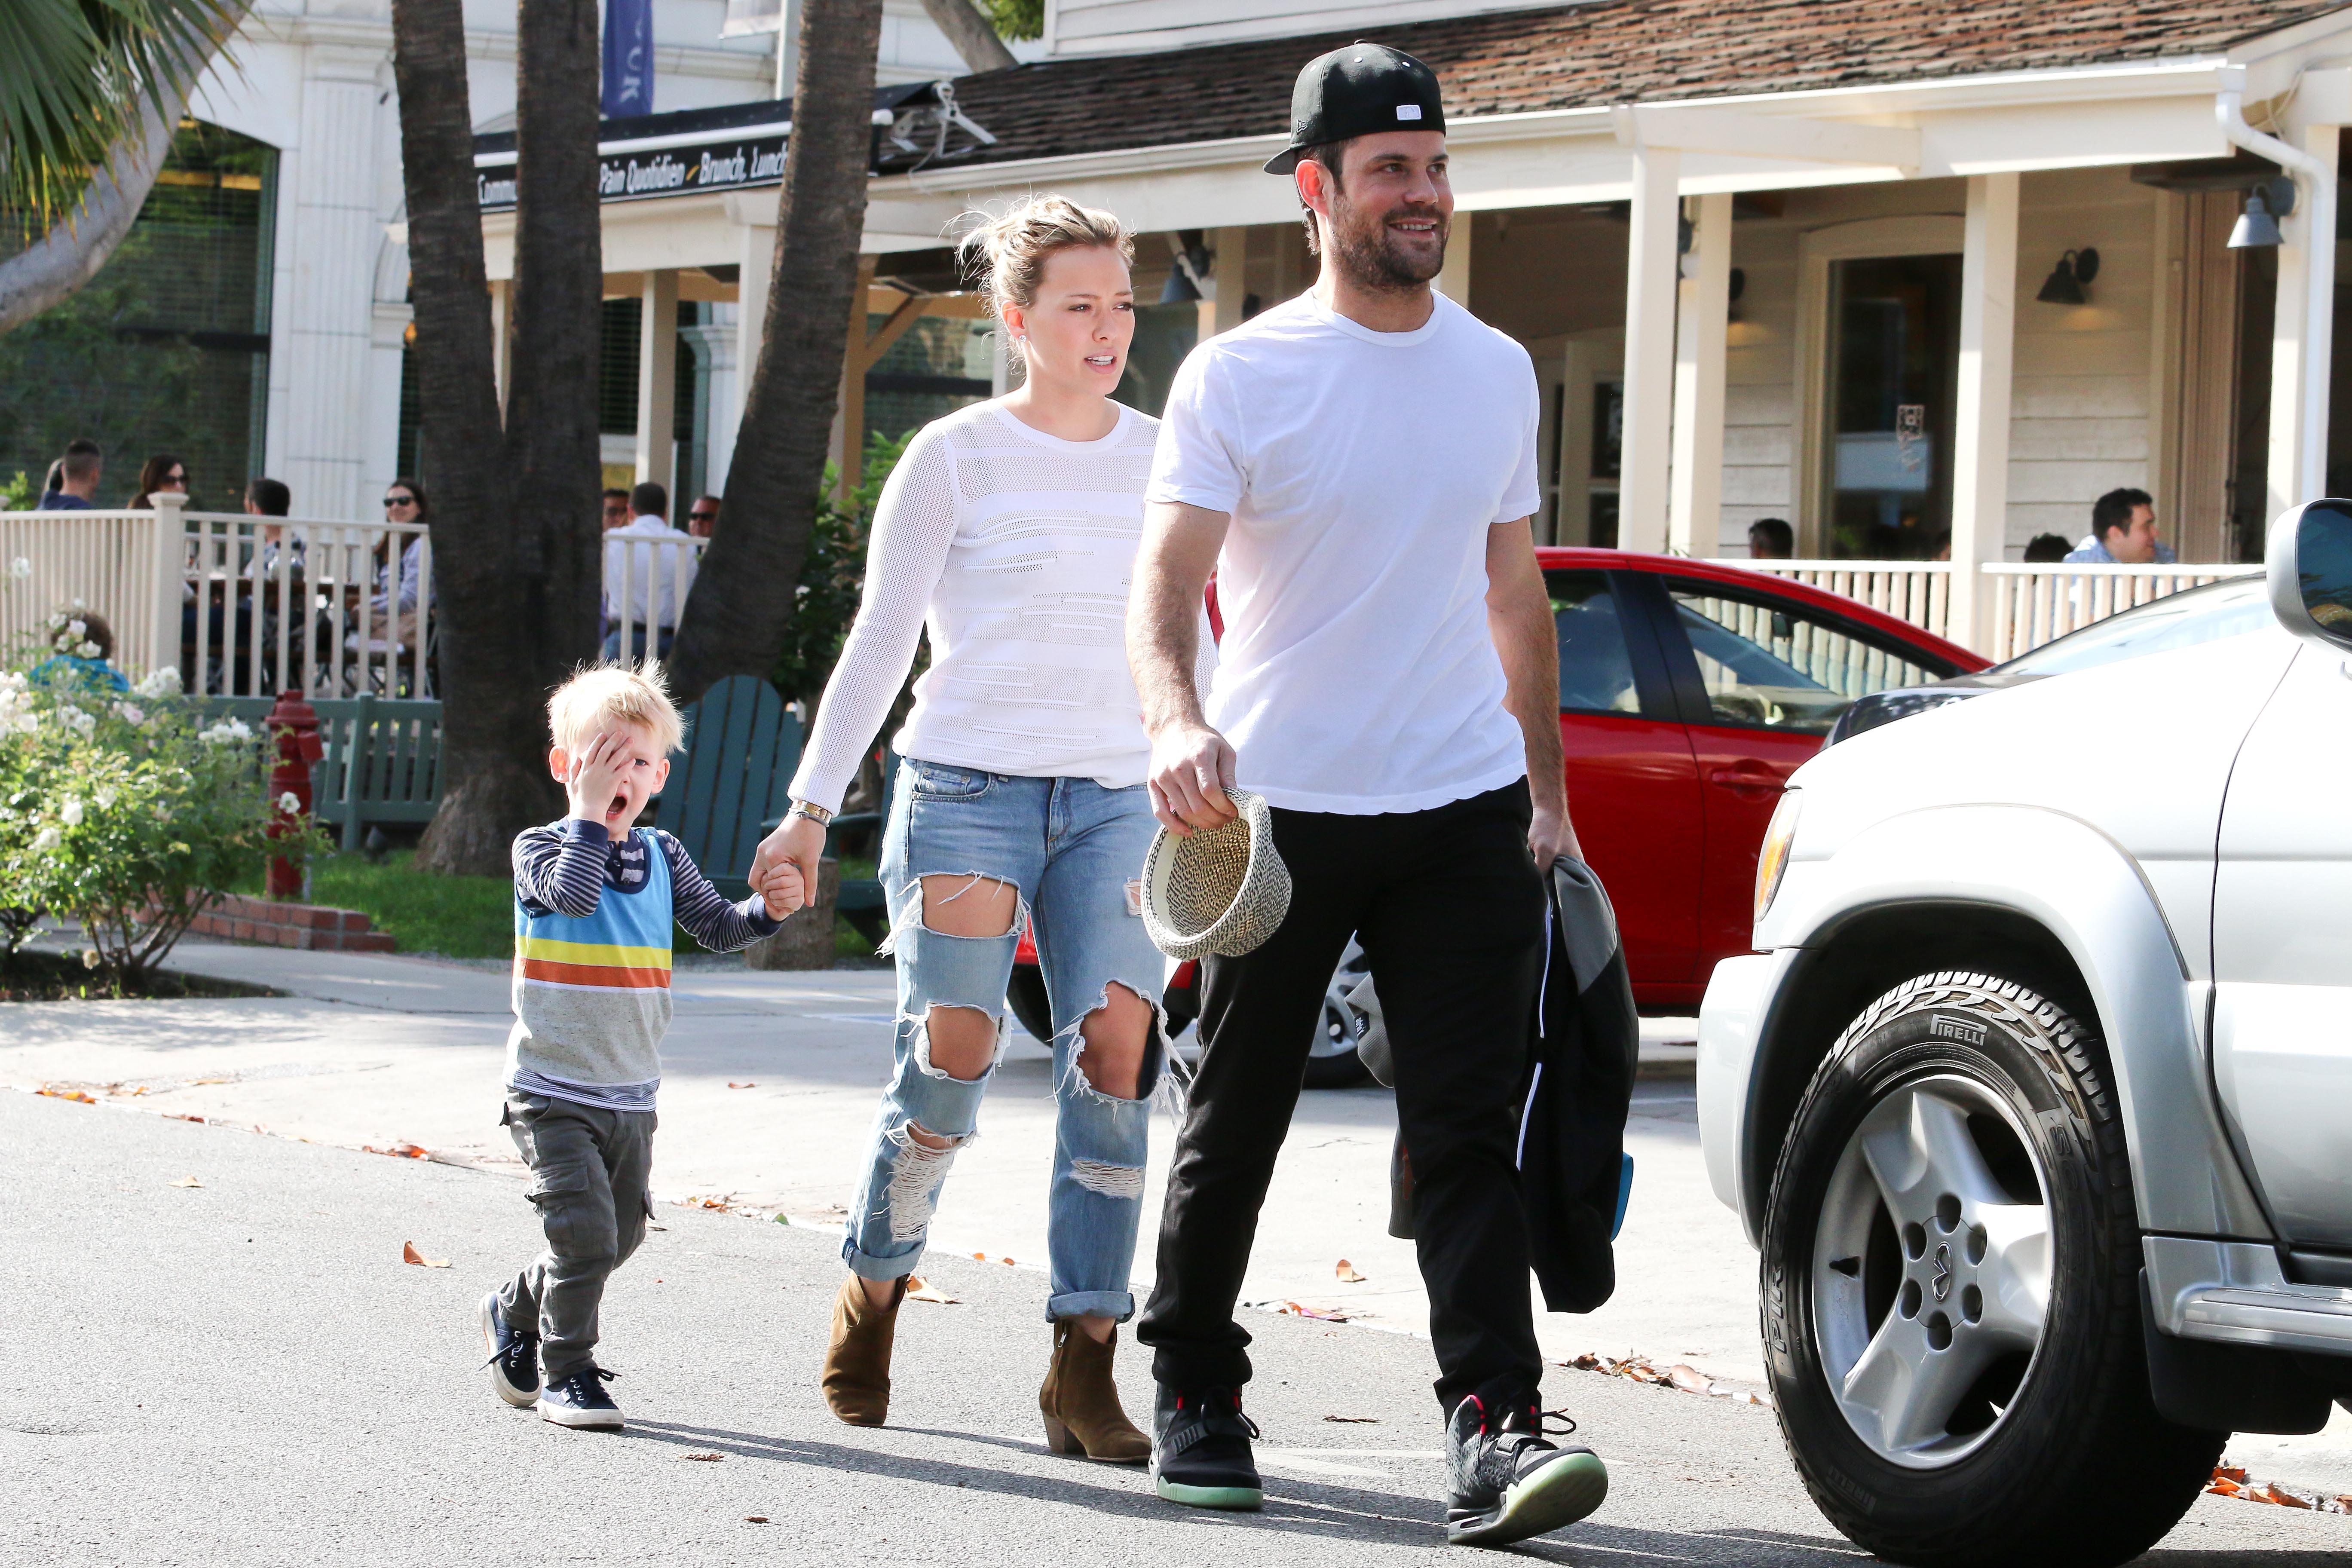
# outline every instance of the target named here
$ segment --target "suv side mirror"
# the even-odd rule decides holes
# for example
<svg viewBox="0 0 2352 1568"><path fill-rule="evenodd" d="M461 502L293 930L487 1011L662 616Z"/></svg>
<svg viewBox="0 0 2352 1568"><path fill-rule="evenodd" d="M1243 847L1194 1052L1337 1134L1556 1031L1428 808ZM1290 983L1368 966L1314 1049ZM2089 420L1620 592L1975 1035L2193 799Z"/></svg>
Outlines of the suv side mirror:
<svg viewBox="0 0 2352 1568"><path fill-rule="evenodd" d="M2284 510L2270 526L2266 552L2266 574L2271 607L2282 626L2299 637L2341 652L2352 653L2352 500L2319 500Z"/></svg>

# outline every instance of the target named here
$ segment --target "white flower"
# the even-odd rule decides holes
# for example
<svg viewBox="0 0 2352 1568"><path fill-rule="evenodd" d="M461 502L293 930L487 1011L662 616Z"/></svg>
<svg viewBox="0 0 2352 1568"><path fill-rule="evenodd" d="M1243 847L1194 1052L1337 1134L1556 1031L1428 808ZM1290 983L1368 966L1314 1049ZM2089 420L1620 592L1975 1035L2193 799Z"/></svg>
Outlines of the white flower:
<svg viewBox="0 0 2352 1568"><path fill-rule="evenodd" d="M69 602L71 609L78 612L86 610L87 606L85 600L79 597L76 597Z"/></svg>
<svg viewBox="0 0 2352 1568"><path fill-rule="evenodd" d="M93 659L100 658L102 651L100 646L94 641L86 640L80 645L79 653L82 658Z"/></svg>
<svg viewBox="0 0 2352 1568"><path fill-rule="evenodd" d="M81 737L87 739L94 730L96 722L95 715L78 708L68 707L59 713L60 721Z"/></svg>
<svg viewBox="0 0 2352 1568"><path fill-rule="evenodd" d="M26 557L18 557L12 561L9 569L9 575L14 579L22 581L30 577L33 571L32 563Z"/></svg>
<svg viewBox="0 0 2352 1568"><path fill-rule="evenodd" d="M87 621L75 617L68 622L65 630L76 640L83 639L87 632ZM80 601L76 601L78 608Z"/></svg>
<svg viewBox="0 0 2352 1568"><path fill-rule="evenodd" d="M182 689L182 679L177 666L165 665L158 668L137 682L133 689L136 695L152 700L178 694Z"/></svg>
<svg viewBox="0 0 2352 1568"><path fill-rule="evenodd" d="M96 949L85 949L80 957L85 969L95 970L101 966L102 961L100 953Z"/></svg>
<svg viewBox="0 0 2352 1568"><path fill-rule="evenodd" d="M301 803L297 795L290 791L281 794L277 803L279 810L288 815L293 815L301 811Z"/></svg>
<svg viewBox="0 0 2352 1568"><path fill-rule="evenodd" d="M10 670L0 673L0 691L21 692L28 689L29 682L26 674L20 671Z"/></svg>
<svg viewBox="0 0 2352 1568"><path fill-rule="evenodd" d="M209 743L242 742L250 740L253 732L243 721L233 717L225 720L200 732L199 739Z"/></svg>
<svg viewBox="0 0 2352 1568"><path fill-rule="evenodd" d="M80 798L68 796L63 803L58 811L59 819L68 826L76 826L81 825L85 816L85 807Z"/></svg>
<svg viewBox="0 0 2352 1568"><path fill-rule="evenodd" d="M63 610L55 611L47 619L47 625L54 630L62 630L69 617L68 613Z"/></svg>
<svg viewBox="0 0 2352 1568"><path fill-rule="evenodd" d="M101 811L110 810L118 797L117 791L111 786L102 786L94 793L95 803Z"/></svg>
<svg viewBox="0 0 2352 1568"><path fill-rule="evenodd" d="M135 704L119 700L112 704L112 710L116 716L135 726L144 725L145 720L145 711Z"/></svg>
<svg viewBox="0 0 2352 1568"><path fill-rule="evenodd" d="M58 849L63 842L61 830L53 826L43 827L33 840L32 848L37 852L44 852Z"/></svg>

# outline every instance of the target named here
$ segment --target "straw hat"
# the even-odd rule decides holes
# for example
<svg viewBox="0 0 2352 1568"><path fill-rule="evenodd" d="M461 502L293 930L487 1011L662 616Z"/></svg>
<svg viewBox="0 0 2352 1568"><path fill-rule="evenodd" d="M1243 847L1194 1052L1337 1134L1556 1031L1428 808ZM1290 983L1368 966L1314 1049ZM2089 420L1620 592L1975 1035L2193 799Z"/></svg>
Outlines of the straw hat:
<svg viewBox="0 0 2352 1568"><path fill-rule="evenodd" d="M1153 840L1144 866L1143 916L1147 932L1160 952L1181 960L1219 955L1238 957L1257 948L1279 927L1288 910L1292 889L1290 875L1272 845L1270 810L1256 794L1227 790L1240 816L1220 828L1178 837L1162 826Z"/></svg>

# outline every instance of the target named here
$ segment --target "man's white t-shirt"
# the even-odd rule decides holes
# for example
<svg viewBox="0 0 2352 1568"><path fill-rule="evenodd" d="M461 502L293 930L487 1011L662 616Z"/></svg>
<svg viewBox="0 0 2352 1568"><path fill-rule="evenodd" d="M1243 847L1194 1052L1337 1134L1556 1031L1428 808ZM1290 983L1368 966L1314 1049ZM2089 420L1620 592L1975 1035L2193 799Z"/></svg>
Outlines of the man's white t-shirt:
<svg viewBox="0 0 2352 1568"><path fill-rule="evenodd" d="M1486 620L1487 530L1537 510L1538 393L1527 351L1441 295L1429 322L1411 332L1378 332L1328 310L1310 293L1276 307L1195 348L1179 370L1165 407L1147 499L1231 513L1216 581L1224 629L1205 715L1238 752L1238 784L1282 808L1353 815L1419 812L1506 785L1526 774L1524 737L1504 703L1507 681Z"/></svg>

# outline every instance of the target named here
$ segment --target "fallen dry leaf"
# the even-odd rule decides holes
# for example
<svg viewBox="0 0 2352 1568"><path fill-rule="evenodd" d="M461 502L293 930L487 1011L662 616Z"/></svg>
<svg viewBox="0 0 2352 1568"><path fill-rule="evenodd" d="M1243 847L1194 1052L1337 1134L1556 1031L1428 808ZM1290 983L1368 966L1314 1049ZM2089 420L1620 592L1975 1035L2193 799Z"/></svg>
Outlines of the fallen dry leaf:
<svg viewBox="0 0 2352 1568"><path fill-rule="evenodd" d="M184 1113L163 1113L167 1118L203 1124L206 1119L202 1115Z"/></svg>
<svg viewBox="0 0 2352 1568"><path fill-rule="evenodd" d="M1685 1392L1703 1394L1712 1393L1713 1382L1688 1365L1678 1363L1667 1370L1666 1378L1672 1385Z"/></svg>
<svg viewBox="0 0 2352 1568"><path fill-rule="evenodd" d="M1367 1277L1359 1272L1348 1259L1342 1258L1336 1263L1335 1275L1339 1281L1348 1283L1366 1282Z"/></svg>
<svg viewBox="0 0 2352 1568"><path fill-rule="evenodd" d="M725 1456L718 1453L690 1453L683 1457L688 1460L699 1462L720 1462Z"/></svg>
<svg viewBox="0 0 2352 1568"><path fill-rule="evenodd" d="M452 1267L448 1259L431 1259L425 1257L417 1250L412 1242L404 1242L403 1261L407 1264L430 1268L446 1268Z"/></svg>
<svg viewBox="0 0 2352 1568"><path fill-rule="evenodd" d="M1343 1310L1308 1307L1294 1300L1285 1300L1275 1310L1282 1315L1294 1315L1311 1320L1343 1323L1350 1321L1350 1314Z"/></svg>
<svg viewBox="0 0 2352 1568"><path fill-rule="evenodd" d="M213 1077L188 1080L191 1086L221 1085L234 1082L233 1079L229 1077Z"/></svg>
<svg viewBox="0 0 2352 1568"><path fill-rule="evenodd" d="M950 1296L937 1287L919 1277L908 1276L905 1299L940 1304L959 1304L959 1299Z"/></svg>
<svg viewBox="0 0 2352 1568"><path fill-rule="evenodd" d="M769 1516L754 1515L745 1516L745 1521L756 1524L766 1524L770 1522Z"/></svg>
<svg viewBox="0 0 2352 1568"><path fill-rule="evenodd" d="M2259 1500L2277 1505L2298 1509L2309 1510L2314 1506L2309 1500L2282 1489L2273 1483L2268 1485L2254 1494Z"/></svg>
<svg viewBox="0 0 2352 1568"><path fill-rule="evenodd" d="M362 1152L389 1156L419 1159L430 1159L430 1152L422 1147L409 1142L397 1142L386 1147L362 1145Z"/></svg>
<svg viewBox="0 0 2352 1568"><path fill-rule="evenodd" d="M1322 1418L1326 1423L1345 1424L1378 1424L1378 1418L1331 1415L1327 1415Z"/></svg>
<svg viewBox="0 0 2352 1568"><path fill-rule="evenodd" d="M175 1187L187 1188L200 1188L205 1185L196 1176L191 1174L173 1181L170 1184Z"/></svg>
<svg viewBox="0 0 2352 1568"><path fill-rule="evenodd" d="M750 1081L740 1082L730 1081L727 1086L729 1089L746 1089L756 1087L756 1082Z"/></svg>
<svg viewBox="0 0 2352 1568"><path fill-rule="evenodd" d="M93 1096L77 1089L67 1089L44 1086L36 1092L40 1095L89 1104L99 1103Z"/></svg>

